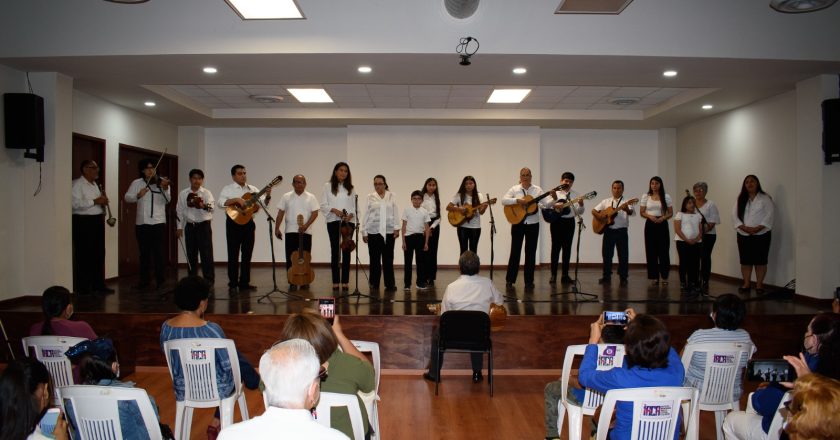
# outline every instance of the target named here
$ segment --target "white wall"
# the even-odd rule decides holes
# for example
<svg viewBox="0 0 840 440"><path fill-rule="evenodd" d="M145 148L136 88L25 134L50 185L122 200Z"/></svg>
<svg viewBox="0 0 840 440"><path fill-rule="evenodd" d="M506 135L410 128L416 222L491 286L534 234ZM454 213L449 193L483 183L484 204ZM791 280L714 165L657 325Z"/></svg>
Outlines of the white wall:
<svg viewBox="0 0 840 440"><path fill-rule="evenodd" d="M759 179L764 190L772 197L776 207L767 277L766 283L782 286L795 277L795 242L794 231L796 220L795 200L796 190L796 92L788 92L732 111L679 127L677 131L677 172L679 188L690 188L697 181L706 181L709 186L708 198L719 206L722 222L718 230L718 237L712 258L712 272L741 278L735 233L732 227L731 211L746 175L755 174Z"/></svg>
<svg viewBox="0 0 840 440"><path fill-rule="evenodd" d="M151 150L162 151L166 148L169 154L178 155L178 127L97 98L76 90L73 94L73 132L106 140L105 148L106 176L100 176L105 182L112 211L116 216L120 213L119 205L122 201L122 195L118 189L119 151L120 143ZM118 276L118 235L120 227L119 221L114 228L106 227L106 278ZM68 172L79 165L66 163ZM121 231L133 235L134 230Z"/></svg>

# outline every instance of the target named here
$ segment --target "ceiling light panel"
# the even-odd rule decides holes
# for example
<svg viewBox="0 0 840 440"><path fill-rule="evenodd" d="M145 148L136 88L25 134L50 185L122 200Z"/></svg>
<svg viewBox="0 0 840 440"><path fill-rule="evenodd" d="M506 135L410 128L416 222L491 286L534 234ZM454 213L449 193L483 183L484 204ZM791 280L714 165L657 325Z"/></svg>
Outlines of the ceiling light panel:
<svg viewBox="0 0 840 440"><path fill-rule="evenodd" d="M520 103L526 98L531 91L531 89L495 89L488 99L486 103Z"/></svg>
<svg viewBox="0 0 840 440"><path fill-rule="evenodd" d="M305 18L298 5L294 0L225 0L232 9L244 20L286 19L303 19Z"/></svg>
<svg viewBox="0 0 840 440"><path fill-rule="evenodd" d="M311 88L287 88L288 92L292 94L300 103L331 103L334 102L324 89L318 88L319 89Z"/></svg>

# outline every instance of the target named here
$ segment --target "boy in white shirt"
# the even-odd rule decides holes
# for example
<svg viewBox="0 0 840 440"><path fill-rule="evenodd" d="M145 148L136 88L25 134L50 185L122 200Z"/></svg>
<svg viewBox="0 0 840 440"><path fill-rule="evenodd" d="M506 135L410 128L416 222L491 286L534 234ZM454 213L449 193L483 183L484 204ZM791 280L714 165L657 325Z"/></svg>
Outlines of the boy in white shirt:
<svg viewBox="0 0 840 440"><path fill-rule="evenodd" d="M430 216L427 210L421 206L423 201L423 194L419 191L412 191L411 196L412 206L404 210L402 216L402 235L403 239L402 248L404 252L404 290L410 290L412 277L412 260L416 252L417 276L417 289L422 290L427 288L426 282L427 276L426 259L425 254L428 250L428 244L431 231L429 226Z"/></svg>

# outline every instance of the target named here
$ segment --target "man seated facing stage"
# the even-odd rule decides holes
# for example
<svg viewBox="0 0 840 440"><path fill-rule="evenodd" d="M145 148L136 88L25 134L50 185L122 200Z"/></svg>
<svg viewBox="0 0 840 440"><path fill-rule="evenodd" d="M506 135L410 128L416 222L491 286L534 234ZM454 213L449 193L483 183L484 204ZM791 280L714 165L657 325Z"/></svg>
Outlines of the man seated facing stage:
<svg viewBox="0 0 840 440"><path fill-rule="evenodd" d="M320 385L322 377L326 378L326 370L319 363L318 355L310 343L302 339L292 339L273 346L260 358L260 369L265 387L264 394L266 410L263 414L245 421L231 425L219 433L218 440L307 439L348 439L345 435L338 431L321 425L314 419L310 410L316 406L320 396Z"/></svg>
<svg viewBox="0 0 840 440"><path fill-rule="evenodd" d="M502 304L503 298L501 294L495 287L489 278L477 275L480 267L480 260L478 255L468 250L459 257L459 268L461 275L458 279L448 285L441 303L440 314L452 310L462 310L481 311L489 314L491 303ZM429 371L422 376L427 380L436 381L439 367L435 362L438 348L439 334L437 328L432 338L430 364ZM483 355L479 353L471 353L471 358L474 384L483 380L482 371ZM440 360L441 364L443 360L441 356Z"/></svg>
<svg viewBox="0 0 840 440"><path fill-rule="evenodd" d="M312 242L312 237L309 229L313 222L317 219L320 208L318 201L312 193L305 191L307 181L303 175L299 174L293 177L292 183L294 190L284 194L281 199L276 217L275 234L278 239L283 240L283 234L280 229L285 217L285 229L286 233L285 248L286 264L287 272L292 266L292 253L300 248L304 251L311 252ZM298 286L291 284L288 290L296 290ZM308 288L308 284L303 284L300 288Z"/></svg>

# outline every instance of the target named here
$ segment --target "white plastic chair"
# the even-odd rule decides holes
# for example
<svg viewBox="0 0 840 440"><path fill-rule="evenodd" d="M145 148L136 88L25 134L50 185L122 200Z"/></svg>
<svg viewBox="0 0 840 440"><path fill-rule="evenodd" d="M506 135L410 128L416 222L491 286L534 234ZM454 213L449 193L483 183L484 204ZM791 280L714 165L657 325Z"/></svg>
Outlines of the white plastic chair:
<svg viewBox="0 0 840 440"><path fill-rule="evenodd" d="M375 375L375 387L373 396L366 395L359 393L365 405L371 427L373 432L371 438L380 439L378 412L378 403L380 400L379 394L380 374L380 353L379 344L375 342L355 340L350 340L353 344L360 352L364 353L369 352L371 354Z"/></svg>
<svg viewBox="0 0 840 440"><path fill-rule="evenodd" d="M327 427L331 427L331 408L336 407L346 407L350 417L353 433L354 440L364 440L364 426L361 412L357 396L353 394L346 394L326 392L321 392L319 402L316 408L317 422L322 425Z"/></svg>
<svg viewBox="0 0 840 440"><path fill-rule="evenodd" d="M59 388L58 393L61 397L62 411L75 421L77 432L79 440L119 440L123 438L119 415L118 401L136 401L142 417L149 440L161 440L162 436L156 415L150 399L146 391L140 388L115 387L84 385L77 385ZM69 414L65 406L67 401L71 402L72 414Z"/></svg>
<svg viewBox="0 0 840 440"><path fill-rule="evenodd" d="M562 431L565 413L569 413L568 422L569 440L580 440L582 435L583 415L592 416L603 401L605 394L586 388L582 405L575 404L567 400L569 380L575 357L584 355L587 344L582 345L572 345L567 347L561 375L561 392L560 405L558 405L558 432ZM596 369L601 371L610 369L622 365L625 353L623 344L598 344L599 361Z"/></svg>
<svg viewBox="0 0 840 440"><path fill-rule="evenodd" d="M177 351L185 385L184 401L176 401L176 426L174 434L177 440L190 438L193 408L220 407L221 430L232 424L235 410L235 403L238 402L243 421L249 419L247 404L243 388L237 353L234 342L229 339L206 338L169 340L164 343L164 352L172 379L174 384L173 362L171 351ZM228 397L220 397L217 385L216 356L216 349L226 350L230 360L231 371L234 383L234 392Z"/></svg>
<svg viewBox="0 0 840 440"><path fill-rule="evenodd" d="M779 440L780 437L783 430L784 418L782 411L786 403L793 399L793 392L791 391L785 393L777 408L774 416L772 420L765 438L767 440ZM750 393L747 400L748 404L747 411L751 411L755 412L751 405L752 399L754 393Z"/></svg>
<svg viewBox="0 0 840 440"><path fill-rule="evenodd" d="M687 411L683 411L683 418L687 417L686 439L696 439L698 435L698 400L699 392L696 388L688 387L646 387L609 390L606 394L598 421L597 440L606 440L617 401L633 403L633 411L631 439L656 440L673 440L675 434L680 427L678 421L682 401L689 401L689 407Z"/></svg>
<svg viewBox="0 0 840 440"><path fill-rule="evenodd" d="M686 372L690 367L691 361L694 354L704 353L706 358L702 387L699 394L698 408L702 411L715 411L715 418L717 440L724 440L722 429L723 420L729 410L740 410L739 399L733 399L736 379L739 375L743 376L744 369L754 350L752 344L737 342L724 342L720 343L712 343L690 344L685 347L682 356L682 362Z"/></svg>
<svg viewBox="0 0 840 440"><path fill-rule="evenodd" d="M71 361L63 354L70 348L79 343L88 340L85 338L48 335L46 336L31 336L22 338L23 349L26 356L30 357L30 349L35 354L35 358L46 366L52 379L55 388L67 386L74 384L73 372ZM61 403L57 394L54 397L54 402L57 406Z"/></svg>

